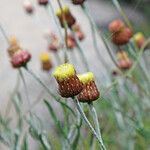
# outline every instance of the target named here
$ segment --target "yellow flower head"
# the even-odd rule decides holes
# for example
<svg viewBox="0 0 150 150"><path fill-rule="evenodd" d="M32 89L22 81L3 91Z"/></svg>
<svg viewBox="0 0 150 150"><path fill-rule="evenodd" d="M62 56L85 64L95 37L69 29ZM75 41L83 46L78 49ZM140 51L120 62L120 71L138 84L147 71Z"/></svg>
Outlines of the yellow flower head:
<svg viewBox="0 0 150 150"><path fill-rule="evenodd" d="M133 38L134 38L135 41L139 41L139 40L144 38L144 36L142 32L139 32L135 34Z"/></svg>
<svg viewBox="0 0 150 150"><path fill-rule="evenodd" d="M40 59L42 62L48 62L50 59L49 53L47 52L43 52L42 54L41 52Z"/></svg>
<svg viewBox="0 0 150 150"><path fill-rule="evenodd" d="M68 6L64 6L63 8L63 12L66 13L70 11Z"/></svg>
<svg viewBox="0 0 150 150"><path fill-rule="evenodd" d="M65 6L62 8L63 10L60 9L60 8L57 9L56 14L59 18L62 14L62 12L63 11L63 13L68 13L70 11L68 6Z"/></svg>
<svg viewBox="0 0 150 150"><path fill-rule="evenodd" d="M87 73L79 75L78 76L79 80L84 84L86 84L92 81L94 81L94 74L91 72L87 72Z"/></svg>
<svg viewBox="0 0 150 150"><path fill-rule="evenodd" d="M75 70L73 65L71 64L66 63L64 64L63 64L57 67L53 73L54 77L59 81L62 81L69 78L70 77L74 76L75 74Z"/></svg>

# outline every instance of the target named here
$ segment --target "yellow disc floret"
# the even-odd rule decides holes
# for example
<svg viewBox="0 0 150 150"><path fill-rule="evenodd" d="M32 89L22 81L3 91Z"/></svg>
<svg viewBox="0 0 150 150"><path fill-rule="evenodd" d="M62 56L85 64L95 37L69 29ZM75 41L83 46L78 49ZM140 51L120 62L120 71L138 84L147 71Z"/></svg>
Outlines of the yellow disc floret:
<svg viewBox="0 0 150 150"><path fill-rule="evenodd" d="M144 38L144 36L142 32L139 32L135 34L133 38L134 38L135 41L139 41L139 40Z"/></svg>
<svg viewBox="0 0 150 150"><path fill-rule="evenodd" d="M41 52L40 59L42 62L48 62L50 59L49 53L47 52L43 52L42 54Z"/></svg>
<svg viewBox="0 0 150 150"><path fill-rule="evenodd" d="M64 14L65 13L69 12L69 7L68 6L64 6L63 9Z"/></svg>
<svg viewBox="0 0 150 150"><path fill-rule="evenodd" d="M78 76L79 80L84 84L86 84L92 81L94 81L94 74L91 72L87 72L87 73L79 75Z"/></svg>
<svg viewBox="0 0 150 150"><path fill-rule="evenodd" d="M63 64L57 67L53 73L54 77L59 81L61 81L65 80L70 77L75 75L75 70L73 65L71 64L66 63L64 64Z"/></svg>
<svg viewBox="0 0 150 150"><path fill-rule="evenodd" d="M61 16L62 12L61 9L57 9L56 14L58 17Z"/></svg>

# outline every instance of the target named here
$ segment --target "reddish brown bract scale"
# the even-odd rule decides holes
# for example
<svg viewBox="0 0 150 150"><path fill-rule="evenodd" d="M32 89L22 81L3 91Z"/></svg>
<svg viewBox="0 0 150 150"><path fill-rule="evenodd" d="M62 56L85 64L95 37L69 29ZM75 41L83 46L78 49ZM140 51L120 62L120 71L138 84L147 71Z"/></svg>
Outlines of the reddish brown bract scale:
<svg viewBox="0 0 150 150"><path fill-rule="evenodd" d="M98 99L100 95L100 94L94 81L92 81L88 82L88 83L83 85L83 89L81 93L77 96L79 101L82 102L90 103Z"/></svg>
<svg viewBox="0 0 150 150"><path fill-rule="evenodd" d="M30 61L31 57L30 53L29 53L26 51L20 50L22 51L19 51L13 55L12 59L11 60L12 65L15 69L16 68L22 67L27 65L26 64Z"/></svg>
<svg viewBox="0 0 150 150"><path fill-rule="evenodd" d="M82 83L81 83L76 75L73 76L66 79L67 80L59 81L57 80L59 87L59 92L61 96L66 98L73 97L77 95L81 92L83 87Z"/></svg>

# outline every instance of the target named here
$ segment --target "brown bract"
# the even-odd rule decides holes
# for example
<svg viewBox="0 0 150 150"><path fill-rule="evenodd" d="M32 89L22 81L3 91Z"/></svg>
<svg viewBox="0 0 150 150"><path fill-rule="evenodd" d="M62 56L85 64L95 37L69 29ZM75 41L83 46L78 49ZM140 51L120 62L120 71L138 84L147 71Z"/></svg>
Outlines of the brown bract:
<svg viewBox="0 0 150 150"><path fill-rule="evenodd" d="M73 97L79 94L82 90L83 86L82 84L76 75L73 76L68 78L62 81L59 81L57 80L59 86L58 90L59 88L59 92L61 96L66 98L71 97Z"/></svg>
<svg viewBox="0 0 150 150"><path fill-rule="evenodd" d="M78 96L78 100L81 102L85 102L90 103L98 99L100 95L100 94L94 81L91 81L83 85L83 90L82 91Z"/></svg>

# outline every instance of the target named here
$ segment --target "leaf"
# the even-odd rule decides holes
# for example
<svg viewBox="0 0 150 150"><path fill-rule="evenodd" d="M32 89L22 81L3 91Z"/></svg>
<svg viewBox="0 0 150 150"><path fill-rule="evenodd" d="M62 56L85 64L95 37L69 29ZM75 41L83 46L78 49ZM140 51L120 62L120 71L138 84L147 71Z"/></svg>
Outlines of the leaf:
<svg viewBox="0 0 150 150"><path fill-rule="evenodd" d="M45 150L51 150L51 148L52 150L51 145L45 133L43 133L40 135L40 139L41 143Z"/></svg>
<svg viewBox="0 0 150 150"><path fill-rule="evenodd" d="M39 140L40 135L42 132L42 126L41 121L39 117L32 113L32 115L30 112L30 117L27 121L30 126L29 131L30 135L35 139Z"/></svg>
<svg viewBox="0 0 150 150"><path fill-rule="evenodd" d="M28 145L27 137L28 139L27 135L25 135L23 140L22 149L20 150L29 150Z"/></svg>
<svg viewBox="0 0 150 150"><path fill-rule="evenodd" d="M48 101L44 100L44 102L47 107L49 112L52 117L55 124L62 135L67 139L67 136L63 129L59 120L58 120L56 115L54 111L53 110L52 106L51 105Z"/></svg>

